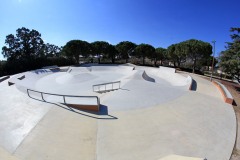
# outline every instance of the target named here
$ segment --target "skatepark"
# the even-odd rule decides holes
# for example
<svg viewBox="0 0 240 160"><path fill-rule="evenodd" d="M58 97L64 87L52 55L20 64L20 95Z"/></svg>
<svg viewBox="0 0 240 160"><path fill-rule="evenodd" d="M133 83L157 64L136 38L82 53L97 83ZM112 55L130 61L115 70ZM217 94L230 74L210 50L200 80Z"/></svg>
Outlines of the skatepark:
<svg viewBox="0 0 240 160"><path fill-rule="evenodd" d="M176 73L175 69L164 67L155 68L151 67L136 66L131 64L115 65L84 64L86 65L55 68L46 68L17 74L0 83L0 155L0 159L26 160L31 159L63 159L90 159L105 160L111 159L122 160L141 159L158 160L187 159L228 160L232 153L236 136L236 118L232 106L224 102L218 89L209 81L194 74L184 73Z"/></svg>

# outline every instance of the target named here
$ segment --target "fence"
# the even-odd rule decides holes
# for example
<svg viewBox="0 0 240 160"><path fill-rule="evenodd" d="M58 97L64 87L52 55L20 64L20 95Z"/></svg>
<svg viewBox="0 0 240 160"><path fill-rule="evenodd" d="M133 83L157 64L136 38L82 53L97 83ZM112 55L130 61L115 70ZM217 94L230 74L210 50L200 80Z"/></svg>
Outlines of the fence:
<svg viewBox="0 0 240 160"><path fill-rule="evenodd" d="M62 99L62 103L64 103L65 104L69 104L84 105L92 105L94 104L86 104L86 99L96 99L96 105L99 109L100 105L100 101L98 97L96 96L84 96L68 95L64 95L56 94L48 93L37 91L31 89L27 89L27 93L30 98L38 100L41 100L45 102L50 102L44 99L44 95L59 97ZM67 99L70 98L72 98L85 99L85 103L78 103L79 102L77 99L77 101L75 100L75 102L70 100L68 103ZM39 93L41 95L41 99L37 99L37 98L31 96L31 92ZM58 103L61 103L61 102L58 101ZM89 101L87 102L89 103ZM78 102L76 103L74 103L76 102Z"/></svg>

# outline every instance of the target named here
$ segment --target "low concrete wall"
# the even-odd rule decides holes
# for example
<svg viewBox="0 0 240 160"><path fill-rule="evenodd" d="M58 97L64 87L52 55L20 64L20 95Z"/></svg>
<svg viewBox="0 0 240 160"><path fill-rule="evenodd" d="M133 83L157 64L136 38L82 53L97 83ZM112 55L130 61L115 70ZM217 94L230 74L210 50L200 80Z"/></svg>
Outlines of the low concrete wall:
<svg viewBox="0 0 240 160"><path fill-rule="evenodd" d="M10 76L5 76L0 78L0 82L4 81L5 80L10 78Z"/></svg>
<svg viewBox="0 0 240 160"><path fill-rule="evenodd" d="M68 106L72 108L83 110L87 111L91 111L98 112L100 110L98 105L87 105L73 104L65 104Z"/></svg>
<svg viewBox="0 0 240 160"><path fill-rule="evenodd" d="M189 90L192 90L193 81L192 77L188 75L187 79L186 77L187 85L189 86Z"/></svg>
<svg viewBox="0 0 240 160"><path fill-rule="evenodd" d="M155 79L148 76L145 71L142 73L143 80L144 78L146 81L155 82Z"/></svg>
<svg viewBox="0 0 240 160"><path fill-rule="evenodd" d="M222 95L223 98L225 103L231 104L231 106L234 100L231 94L224 85L219 82L215 81L211 82L216 86Z"/></svg>
<svg viewBox="0 0 240 160"><path fill-rule="evenodd" d="M79 72L77 73L81 72L79 73L84 72L91 72L92 68L91 70L91 67L72 67L72 66L68 69L68 73L73 72Z"/></svg>
<svg viewBox="0 0 240 160"><path fill-rule="evenodd" d="M176 72L175 68L172 68L160 66L159 68L161 72L173 73L177 73Z"/></svg>

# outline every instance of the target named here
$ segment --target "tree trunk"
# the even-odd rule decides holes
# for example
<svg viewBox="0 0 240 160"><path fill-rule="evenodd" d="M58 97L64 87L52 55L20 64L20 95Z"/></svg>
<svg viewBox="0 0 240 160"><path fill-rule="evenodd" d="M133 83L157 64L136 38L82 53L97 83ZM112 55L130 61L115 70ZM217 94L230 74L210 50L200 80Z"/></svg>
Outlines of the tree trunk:
<svg viewBox="0 0 240 160"><path fill-rule="evenodd" d="M194 62L192 70L192 73L195 73L196 61L195 59Z"/></svg>
<svg viewBox="0 0 240 160"><path fill-rule="evenodd" d="M128 63L128 58L126 58L126 63Z"/></svg>
<svg viewBox="0 0 240 160"><path fill-rule="evenodd" d="M179 68L180 66L180 62L178 60L177 64Z"/></svg>
<svg viewBox="0 0 240 160"><path fill-rule="evenodd" d="M75 56L76 64L79 64L79 55L77 56Z"/></svg>
<svg viewBox="0 0 240 160"><path fill-rule="evenodd" d="M98 54L98 64L100 64L100 54Z"/></svg>
<svg viewBox="0 0 240 160"><path fill-rule="evenodd" d="M142 60L143 64L144 66L145 64L145 58L144 56Z"/></svg>

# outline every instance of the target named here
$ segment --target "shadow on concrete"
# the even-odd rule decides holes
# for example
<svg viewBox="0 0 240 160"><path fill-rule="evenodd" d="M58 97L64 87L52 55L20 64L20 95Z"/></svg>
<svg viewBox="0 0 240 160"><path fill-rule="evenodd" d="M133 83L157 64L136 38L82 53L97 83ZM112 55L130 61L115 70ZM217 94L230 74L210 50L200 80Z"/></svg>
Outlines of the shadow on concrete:
<svg viewBox="0 0 240 160"><path fill-rule="evenodd" d="M120 88L120 90L131 91L128 89Z"/></svg>
<svg viewBox="0 0 240 160"><path fill-rule="evenodd" d="M191 90L194 91L198 90L197 89L197 83L193 78Z"/></svg>
<svg viewBox="0 0 240 160"><path fill-rule="evenodd" d="M91 118L97 119L108 120L115 120L119 118L116 117L108 114L108 107L104 105L100 105L100 110L98 112L82 110L78 109L79 108L70 107L66 104L58 103L54 103L45 101L31 97L30 98L32 99L43 102L51 104L53 104L59 107L75 113L81 115Z"/></svg>
<svg viewBox="0 0 240 160"><path fill-rule="evenodd" d="M234 99L232 105L234 106L238 106L238 105Z"/></svg>

